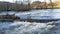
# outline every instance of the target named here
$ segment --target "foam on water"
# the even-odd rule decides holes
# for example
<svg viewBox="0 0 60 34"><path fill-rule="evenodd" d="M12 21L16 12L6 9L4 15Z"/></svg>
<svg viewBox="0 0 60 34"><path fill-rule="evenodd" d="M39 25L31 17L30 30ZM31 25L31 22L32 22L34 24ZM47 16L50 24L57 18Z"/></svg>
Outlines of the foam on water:
<svg viewBox="0 0 60 34"><path fill-rule="evenodd" d="M60 22L58 22L58 25L53 23L53 25L50 21L50 23L42 23L30 22L32 23L28 22L18 22L20 21L12 23L10 22L0 22L0 34L60 34ZM58 18L59 20L60 16L59 13L60 15L60 9L55 9L51 10L53 9L49 9L47 10L34 10L26 12L21 13L20 11L20 13L12 12L13 13L8 12L9 15L10 14L15 14L15 15L23 18L24 17L25 19L29 17L31 13L31 16L36 16L43 15L49 15L55 18L56 20ZM4 15L7 14L6 12L1 13L0 15ZM46 14L41 12L48 12ZM22 14L23 16L21 16ZM36 11L37 11L37 12L36 13ZM41 13L43 14L40 14ZM35 17L33 17L33 18L34 18ZM39 18L38 17L38 19L39 19Z"/></svg>
<svg viewBox="0 0 60 34"><path fill-rule="evenodd" d="M50 24L46 23L41 23L31 22L33 23L27 22L16 22L16 21L13 23L7 23L9 22L5 23L1 23L0 26L1 27L0 30L0 34L2 33L7 34L48 34L46 33L50 34L52 33L50 33L52 28L56 26L54 25L50 25L51 23Z"/></svg>

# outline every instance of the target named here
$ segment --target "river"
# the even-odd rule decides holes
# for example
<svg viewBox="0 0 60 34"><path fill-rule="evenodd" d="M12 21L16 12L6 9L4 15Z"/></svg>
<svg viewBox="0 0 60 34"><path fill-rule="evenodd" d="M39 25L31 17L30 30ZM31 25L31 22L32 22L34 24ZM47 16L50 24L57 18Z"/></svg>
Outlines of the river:
<svg viewBox="0 0 60 34"><path fill-rule="evenodd" d="M60 34L60 21L57 21L52 23L52 22L47 23L43 23L31 22L27 22L19 21L15 21L13 22L0 22L0 34ZM7 13L10 14L16 14L14 15L22 18L20 19L25 19L29 18L30 15L32 19L40 19L42 18L38 16L51 16L49 18L59 19L60 17L59 13L60 15L60 9L42 9L40 10L33 10L25 12L17 12L13 11L5 12L1 12L0 15L6 15ZM36 16L34 18L31 16ZM39 17L36 17L37 16ZM45 20L45 17L44 18Z"/></svg>
<svg viewBox="0 0 60 34"><path fill-rule="evenodd" d="M15 14L15 16L17 16L21 18L22 19L29 19L27 18L36 19L60 19L60 14L59 16L60 12L60 9L40 9L42 10L37 10L25 11L26 12L20 11L22 12L11 11L1 12L0 15L3 15L1 14L6 15L7 13L10 14Z"/></svg>

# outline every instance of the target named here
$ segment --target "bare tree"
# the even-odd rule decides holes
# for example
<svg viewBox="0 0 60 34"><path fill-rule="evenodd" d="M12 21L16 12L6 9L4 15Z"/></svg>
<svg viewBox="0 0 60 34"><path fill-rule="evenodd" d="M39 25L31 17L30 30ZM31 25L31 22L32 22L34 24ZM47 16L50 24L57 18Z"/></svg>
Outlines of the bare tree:
<svg viewBox="0 0 60 34"><path fill-rule="evenodd" d="M44 0L45 2L45 8L47 8L47 5L46 0Z"/></svg>
<svg viewBox="0 0 60 34"><path fill-rule="evenodd" d="M53 7L52 0L50 0L50 2L53 9Z"/></svg>

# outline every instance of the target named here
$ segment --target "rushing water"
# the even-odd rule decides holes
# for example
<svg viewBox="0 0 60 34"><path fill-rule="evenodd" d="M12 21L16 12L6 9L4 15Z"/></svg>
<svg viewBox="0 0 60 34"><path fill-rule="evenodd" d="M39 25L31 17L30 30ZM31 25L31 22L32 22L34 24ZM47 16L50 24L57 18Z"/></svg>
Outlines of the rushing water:
<svg viewBox="0 0 60 34"><path fill-rule="evenodd" d="M60 21L57 21L57 22L50 22L50 23L37 23L37 22L22 22L22 21L14 21L14 22L0 22L0 34L60 34ZM59 15L60 14L60 9L47 9L47 10L44 10L44 9L43 10L32 10L28 12L14 12L14 11L13 12L2 12L0 13L1 16L3 14L3 15L6 15L8 13L8 14L15 14L15 16L18 16L18 17L25 17L25 18L28 18L29 16L38 16L38 17L42 15L43 17L45 14L46 16L50 16L51 17L52 16L54 19L59 19L60 18L60 15ZM33 17L30 17L33 18ZM34 18L35 19L36 17ZM40 15L40 14L42 14ZM39 19L39 18L38 18Z"/></svg>
<svg viewBox="0 0 60 34"><path fill-rule="evenodd" d="M56 22L52 23L53 22L47 23L42 23L30 22L32 23L28 22L24 22L16 21L14 22L0 22L0 34L60 34L60 24L59 26L60 23L54 23ZM57 24L58 24L58 25L57 26Z"/></svg>
<svg viewBox="0 0 60 34"><path fill-rule="evenodd" d="M6 15L7 13L10 14L15 14L15 16L17 16L21 18L22 19L32 18L33 19L60 19L60 14L59 16L60 12L60 9L43 9L39 10L35 10L27 11L28 12L24 11L26 12L20 11L22 12L11 11L1 12L0 15L3 15L1 14Z"/></svg>

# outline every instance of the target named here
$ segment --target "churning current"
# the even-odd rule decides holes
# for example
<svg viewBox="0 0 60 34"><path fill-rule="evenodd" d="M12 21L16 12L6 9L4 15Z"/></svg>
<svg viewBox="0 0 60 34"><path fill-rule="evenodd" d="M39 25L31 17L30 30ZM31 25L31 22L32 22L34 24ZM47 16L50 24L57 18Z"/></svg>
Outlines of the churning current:
<svg viewBox="0 0 60 34"><path fill-rule="evenodd" d="M59 26L60 22L59 24L60 20L59 22L55 22L43 23L30 22L32 23L28 22L26 22L14 21L14 23L12 22L0 22L0 34L60 34L60 24Z"/></svg>
<svg viewBox="0 0 60 34"><path fill-rule="evenodd" d="M38 22L23 22L23 21L14 21L14 22L0 22L0 34L60 34L60 21L56 21L56 22L48 22L48 23L38 23ZM1 16L3 13L4 15L8 13L8 14L15 14L15 15L20 17L21 15L25 15L25 14L31 14L32 16L38 16L41 15L41 14L46 15L47 13L42 13L40 14L40 11L42 12L45 11L48 12L48 15L49 15L55 18L55 19L59 19L60 18L60 15L59 14L60 14L60 9L47 9L47 10L33 10L29 12L20 12L18 13L18 12L2 12L0 13ZM36 18L37 19L36 17L35 18L32 17L34 19ZM23 18L24 16L22 16ZM49 12L48 11L49 11ZM37 14L37 15L36 14ZM27 15L26 15L27 16ZM27 17L26 17L27 18ZM38 18L39 19L39 18Z"/></svg>

